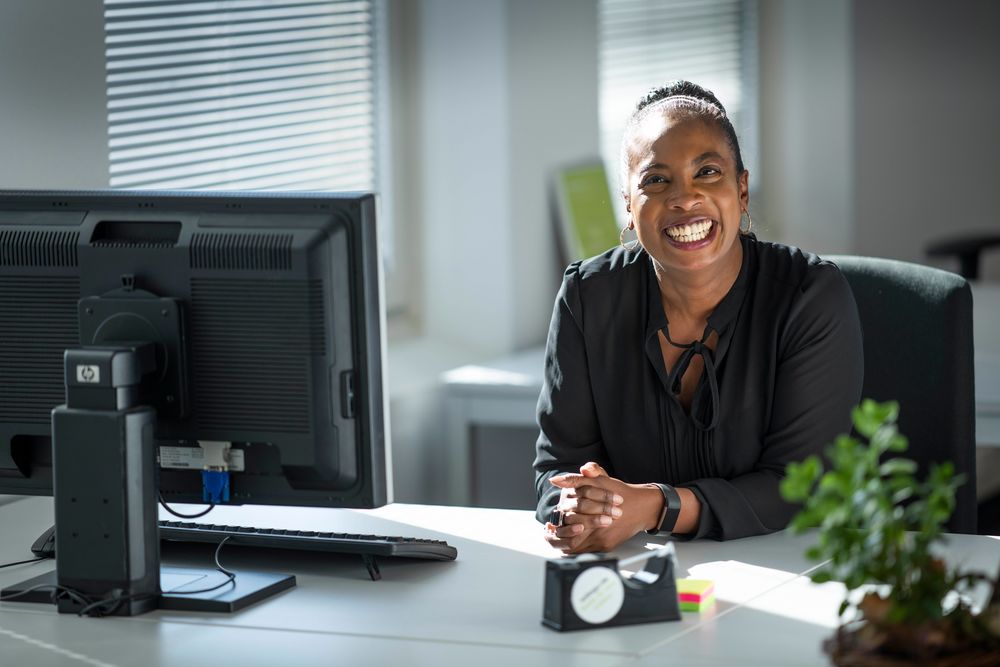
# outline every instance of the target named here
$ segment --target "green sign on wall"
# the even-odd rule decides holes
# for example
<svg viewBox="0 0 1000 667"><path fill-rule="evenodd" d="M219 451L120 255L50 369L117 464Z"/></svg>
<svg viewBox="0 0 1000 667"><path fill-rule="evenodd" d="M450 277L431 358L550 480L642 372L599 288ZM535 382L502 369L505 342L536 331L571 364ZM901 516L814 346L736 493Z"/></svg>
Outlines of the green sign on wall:
<svg viewBox="0 0 1000 667"><path fill-rule="evenodd" d="M619 242L619 232L603 163L597 162L563 169L557 174L557 185L561 225L568 261L574 261L603 253Z"/></svg>

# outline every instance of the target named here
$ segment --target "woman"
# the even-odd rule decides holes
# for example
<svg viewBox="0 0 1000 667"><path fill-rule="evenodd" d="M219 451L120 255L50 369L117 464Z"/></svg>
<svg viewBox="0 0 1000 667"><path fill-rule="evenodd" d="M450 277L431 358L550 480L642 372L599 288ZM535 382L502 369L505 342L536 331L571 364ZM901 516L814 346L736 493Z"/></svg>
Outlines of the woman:
<svg viewBox="0 0 1000 667"><path fill-rule="evenodd" d="M535 464L539 520L546 523L545 539L566 553L611 550L640 531L671 533L686 538L732 539L783 529L796 509L779 498L779 484L787 464L818 452L850 426L850 409L860 398L863 365L860 324L851 291L836 266L795 248L759 241L750 232L748 171L744 168L737 137L721 103L712 93L690 82L676 82L651 92L639 103L625 131L622 148L622 193L636 241L568 267L556 301L547 342L544 384L538 407L540 431Z"/></svg>

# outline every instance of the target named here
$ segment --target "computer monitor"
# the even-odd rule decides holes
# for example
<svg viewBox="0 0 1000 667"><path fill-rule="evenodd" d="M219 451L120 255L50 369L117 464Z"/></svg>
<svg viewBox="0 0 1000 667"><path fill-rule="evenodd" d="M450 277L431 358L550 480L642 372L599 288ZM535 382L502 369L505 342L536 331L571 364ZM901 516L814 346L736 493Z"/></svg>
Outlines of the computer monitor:
<svg viewBox="0 0 1000 667"><path fill-rule="evenodd" d="M148 192L0 192L0 494L53 494L53 423L56 429L56 465L63 488L133 484L151 474L166 501L373 508L391 500L383 380L384 333L375 200L371 194ZM150 431L158 466L134 454L136 445L130 441L87 455L96 433L126 431L125 417L104 427L82 419L80 411L128 414L135 439ZM60 516L100 518L107 509L108 494L90 494L92 506L80 509L55 493L61 568L65 547ZM137 539L137 521L155 541L156 502L145 497L124 514L123 541ZM130 456L119 469L99 459ZM113 505L123 489L110 489Z"/></svg>

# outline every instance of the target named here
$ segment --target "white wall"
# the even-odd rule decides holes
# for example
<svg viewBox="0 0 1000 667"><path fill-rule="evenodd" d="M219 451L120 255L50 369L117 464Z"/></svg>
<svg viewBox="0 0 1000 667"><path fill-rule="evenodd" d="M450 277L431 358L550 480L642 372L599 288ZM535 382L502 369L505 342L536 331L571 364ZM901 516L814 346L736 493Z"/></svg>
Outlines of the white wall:
<svg viewBox="0 0 1000 667"><path fill-rule="evenodd" d="M0 140L2 147L0 158L0 188L107 188L109 181L104 55L103 6L101 0L3 0L0 4Z"/></svg>
<svg viewBox="0 0 1000 667"><path fill-rule="evenodd" d="M853 193L853 84L851 74L851 2L847 0L759 0L760 96L760 174L750 176L759 188L750 207L760 238L788 243L821 254L851 252L854 234Z"/></svg>
<svg viewBox="0 0 1000 667"><path fill-rule="evenodd" d="M937 1L933 0L881 0L877 2L855 2L852 26L855 46L855 134L856 250L861 253L927 263L923 248L928 241L962 232L979 230L1000 233L1000 209L997 198L997 185L1000 181L1000 39L996 36L1000 20L1000 3L990 0ZM984 256L985 277L1000 279L1000 248ZM957 271L957 262L942 266Z"/></svg>
<svg viewBox="0 0 1000 667"><path fill-rule="evenodd" d="M421 185L420 223L423 229L423 332L430 338L461 344L494 356L543 341L562 266L556 266L547 190L554 167L598 154L596 20L596 2L573 0L478 2L459 0L423 0L420 21L420 131L417 168Z"/></svg>
<svg viewBox="0 0 1000 667"><path fill-rule="evenodd" d="M554 168L598 154L596 0L498 1L420 0L405 9L414 34L402 37L413 57L397 66L394 107L406 116L397 127L416 127L414 135L399 134L404 172L396 171L396 187L406 200L394 208L409 227L420 230L415 245L401 251L419 253L419 273L412 288L419 338L390 344L390 376L396 498L401 501L444 502L443 460L447 457L438 375L451 368L543 342L562 270L558 265L547 191Z"/></svg>

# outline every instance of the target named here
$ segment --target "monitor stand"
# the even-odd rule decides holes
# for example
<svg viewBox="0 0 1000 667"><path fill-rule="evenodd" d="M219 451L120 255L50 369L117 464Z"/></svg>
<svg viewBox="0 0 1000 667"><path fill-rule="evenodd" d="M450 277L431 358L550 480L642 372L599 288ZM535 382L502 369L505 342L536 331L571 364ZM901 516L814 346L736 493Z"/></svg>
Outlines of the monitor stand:
<svg viewBox="0 0 1000 667"><path fill-rule="evenodd" d="M225 582L228 577L216 570L161 566L159 575L161 592L156 595L154 609L181 611L232 613L296 585L295 576L289 575L239 571L232 583L210 592L185 594L185 589L194 590L209 588ZM1 598L16 597L16 602L53 603L52 593L56 590L57 572L52 571L3 589ZM37 589L29 592L23 592L33 588Z"/></svg>
<svg viewBox="0 0 1000 667"><path fill-rule="evenodd" d="M232 581L220 571L160 567L160 545L157 512L158 493L155 445L156 410L141 402L139 389L144 379L157 370L155 343L120 343L65 351L66 404L55 408L52 415L53 459L53 492L55 503L56 571L3 590L2 597L7 600L24 591L19 600L56 603L60 613L78 613L87 608L99 615L138 615L157 608L232 612L296 584L293 576L239 572ZM106 599L109 604L94 608L91 603ZM224 584L204 593L184 593L212 588L218 584Z"/></svg>

